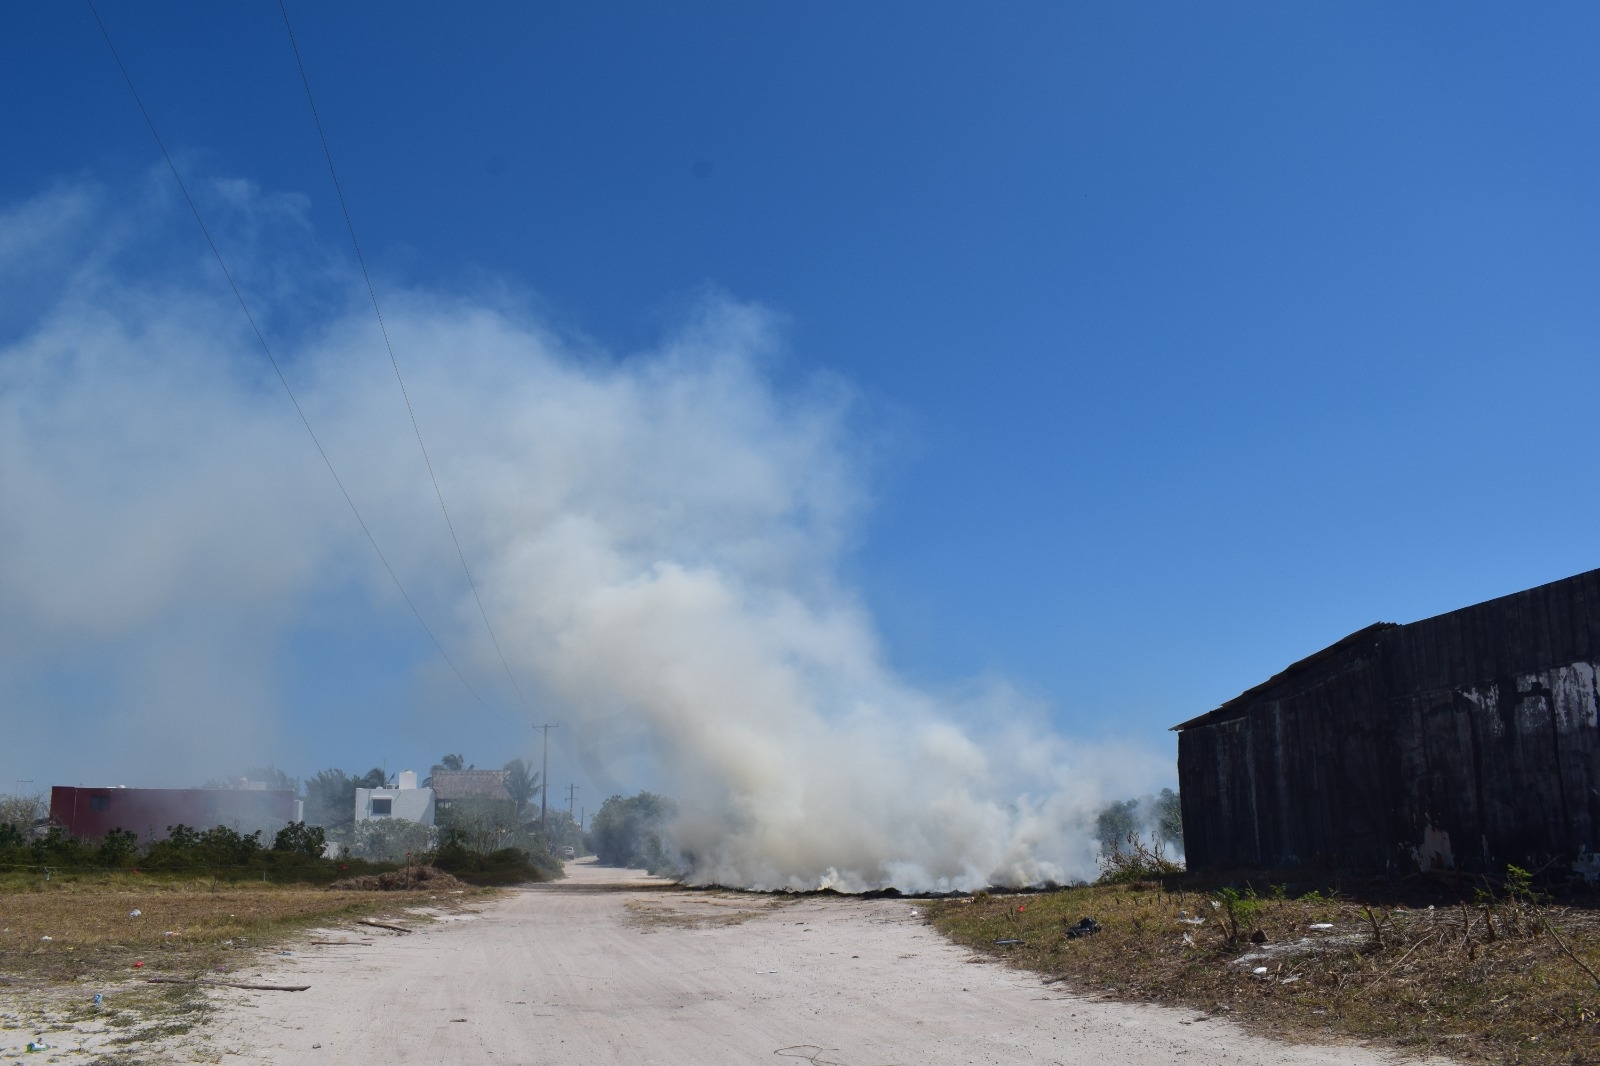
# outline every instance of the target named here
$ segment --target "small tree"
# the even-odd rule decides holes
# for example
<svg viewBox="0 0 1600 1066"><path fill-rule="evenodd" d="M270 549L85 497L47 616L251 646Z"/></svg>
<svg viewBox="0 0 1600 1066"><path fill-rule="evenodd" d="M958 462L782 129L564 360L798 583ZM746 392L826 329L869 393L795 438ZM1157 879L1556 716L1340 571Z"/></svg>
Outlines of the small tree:
<svg viewBox="0 0 1600 1066"><path fill-rule="evenodd" d="M473 765L465 763L463 754L447 754L442 757L440 762L435 764L431 767L429 777L424 780L424 786L431 784L434 776L442 772L458 772L473 769Z"/></svg>
<svg viewBox="0 0 1600 1066"><path fill-rule="evenodd" d="M1155 801L1156 834L1160 840L1176 846L1181 851L1184 842L1181 802L1179 793L1169 788L1163 788Z"/></svg>
<svg viewBox="0 0 1600 1066"><path fill-rule="evenodd" d="M44 820L48 812L48 804L43 794L17 794L0 798L0 824L9 824L25 835L36 825Z"/></svg>
<svg viewBox="0 0 1600 1066"><path fill-rule="evenodd" d="M441 830L450 833L462 846L479 853L486 853L510 846L526 845L520 838L520 823L515 806L510 800L485 797L468 797L456 801L438 816Z"/></svg>
<svg viewBox="0 0 1600 1066"><path fill-rule="evenodd" d="M665 841L665 825L676 813L676 805L668 799L645 791L630 798L615 796L608 798L594 817L589 834L593 852L605 865L641 867L653 872L674 865L670 848Z"/></svg>
<svg viewBox="0 0 1600 1066"><path fill-rule="evenodd" d="M293 853L315 858L321 856L326 846L326 834L321 826L308 826L303 820L288 824L276 834L271 851Z"/></svg>
<svg viewBox="0 0 1600 1066"><path fill-rule="evenodd" d="M1128 837L1140 829L1139 800L1130 799L1112 803L1100 811L1096 820L1096 834L1103 854L1109 854L1120 846Z"/></svg>
<svg viewBox="0 0 1600 1066"><path fill-rule="evenodd" d="M118 866L138 853L138 837L136 833L119 828L112 828L101 841L96 850L96 861L109 869Z"/></svg>
<svg viewBox="0 0 1600 1066"><path fill-rule="evenodd" d="M336 836L346 833L354 820L354 801L356 788L380 788L387 782L382 768L373 768L363 775L357 776L334 767L320 772L305 781L305 806L306 820L309 824L322 826Z"/></svg>
<svg viewBox="0 0 1600 1066"><path fill-rule="evenodd" d="M516 758L507 763L504 768L507 773L504 783L505 788L515 804L516 814L520 817L532 796L537 793L540 786L540 773L532 772L522 759Z"/></svg>
<svg viewBox="0 0 1600 1066"><path fill-rule="evenodd" d="M352 853L358 857L379 861L402 861L408 853L414 856L434 851L440 836L434 827L399 818L377 818L356 823L353 834Z"/></svg>

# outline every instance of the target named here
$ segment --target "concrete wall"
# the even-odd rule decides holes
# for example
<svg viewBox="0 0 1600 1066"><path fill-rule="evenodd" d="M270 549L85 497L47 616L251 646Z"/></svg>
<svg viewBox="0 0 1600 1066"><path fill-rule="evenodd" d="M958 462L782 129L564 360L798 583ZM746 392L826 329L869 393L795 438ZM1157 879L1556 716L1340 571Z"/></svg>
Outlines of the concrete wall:
<svg viewBox="0 0 1600 1066"><path fill-rule="evenodd" d="M435 821L435 804L434 791L430 788L381 788L373 789L357 788L355 799L355 821L360 822L375 818L393 817L432 826ZM373 799L389 799L391 812L387 815L373 813Z"/></svg>

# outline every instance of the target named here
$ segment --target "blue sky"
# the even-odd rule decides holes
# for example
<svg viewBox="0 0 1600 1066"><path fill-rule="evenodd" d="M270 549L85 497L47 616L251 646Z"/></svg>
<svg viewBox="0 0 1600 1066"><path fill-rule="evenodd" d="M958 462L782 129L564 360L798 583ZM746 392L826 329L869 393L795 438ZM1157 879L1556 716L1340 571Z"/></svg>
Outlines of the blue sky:
<svg viewBox="0 0 1600 1066"><path fill-rule="evenodd" d="M654 346L712 292L766 308L778 336L765 367L780 396L832 381L855 396L848 424L867 498L837 567L870 610L894 671L934 692L1001 678L1043 704L1061 732L1171 747L1163 731L1372 620L1408 621L1593 567L1592 400L1597 394L1597 199L1600 14L1586 5L917 5L394 5L293 5L295 26L358 230L383 293L496 291L565 334L617 354ZM100 9L161 131L196 181L242 179L302 212L271 255L348 261L339 216L275 4L143 6L104 0ZM119 195L161 181L157 155L86 8L49 4L11 11L0 48L1 205L81 186ZM285 762L339 699L382 705L427 658L406 618L337 582L318 594L344 604L333 654L316 625L286 622L275 687L289 721L272 749ZM12 659L11 706L36 698L63 666ZM367 766L363 726L333 733L326 762ZM175 215L152 254L195 255L197 236ZM316 329L314 299L273 319L285 337ZM29 310L14 297L0 321L23 333ZM491 759L504 737L489 728L472 738ZM71 773L60 758L35 751L27 761ZM395 758L432 757L431 735Z"/></svg>

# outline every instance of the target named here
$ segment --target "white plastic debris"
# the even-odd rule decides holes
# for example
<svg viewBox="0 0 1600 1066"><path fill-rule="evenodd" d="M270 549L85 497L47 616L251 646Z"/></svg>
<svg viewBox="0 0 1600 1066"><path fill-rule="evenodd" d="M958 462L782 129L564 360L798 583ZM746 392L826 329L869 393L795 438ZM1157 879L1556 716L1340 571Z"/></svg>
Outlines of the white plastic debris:
<svg viewBox="0 0 1600 1066"><path fill-rule="evenodd" d="M1259 966L1254 968L1252 972L1257 975L1266 975L1269 969L1265 966Z"/></svg>
<svg viewBox="0 0 1600 1066"><path fill-rule="evenodd" d="M135 908L130 911L128 916L131 918L137 918L142 916L142 912L139 908Z"/></svg>
<svg viewBox="0 0 1600 1066"><path fill-rule="evenodd" d="M1326 930L1333 929L1334 927L1333 923L1312 923L1307 927L1314 930Z"/></svg>
<svg viewBox="0 0 1600 1066"><path fill-rule="evenodd" d="M1193 936L1189 933L1185 932L1182 937L1183 943L1187 946L1193 946L1195 943Z"/></svg>
<svg viewBox="0 0 1600 1066"><path fill-rule="evenodd" d="M51 941L54 939L50 936L46 935L40 937L41 942Z"/></svg>
<svg viewBox="0 0 1600 1066"><path fill-rule="evenodd" d="M1192 918L1179 918L1178 920L1181 924L1185 924L1195 926L1199 926L1204 924L1205 920L1204 916L1196 916Z"/></svg>

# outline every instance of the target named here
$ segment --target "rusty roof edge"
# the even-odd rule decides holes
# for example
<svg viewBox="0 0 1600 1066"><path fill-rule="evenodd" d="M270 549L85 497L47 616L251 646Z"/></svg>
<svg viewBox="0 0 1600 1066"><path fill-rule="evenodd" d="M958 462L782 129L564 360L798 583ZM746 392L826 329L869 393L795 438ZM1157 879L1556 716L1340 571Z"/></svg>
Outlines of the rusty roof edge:
<svg viewBox="0 0 1600 1066"><path fill-rule="evenodd" d="M1398 623L1378 622L1361 629L1292 664L1263 682L1247 690L1211 711L1171 727L1169 731L1179 732L1218 720L1252 700L1263 692L1282 683L1360 642L1399 627Z"/></svg>

